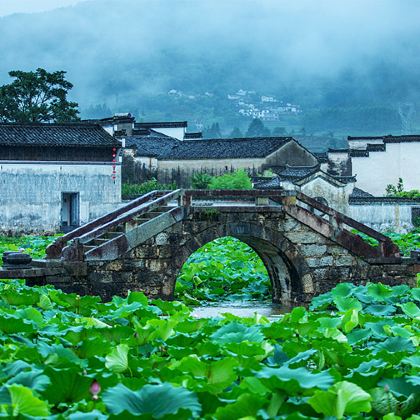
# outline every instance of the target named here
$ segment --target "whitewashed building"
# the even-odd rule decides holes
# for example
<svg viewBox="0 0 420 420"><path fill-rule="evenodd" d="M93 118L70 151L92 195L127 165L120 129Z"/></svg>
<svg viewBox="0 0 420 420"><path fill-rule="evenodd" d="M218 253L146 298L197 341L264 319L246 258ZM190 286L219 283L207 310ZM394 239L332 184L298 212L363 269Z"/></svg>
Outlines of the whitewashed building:
<svg viewBox="0 0 420 420"><path fill-rule="evenodd" d="M121 164L119 160L120 143L99 125L82 123L69 124L0 124L0 231L4 233L68 231L116 208L121 203Z"/></svg>

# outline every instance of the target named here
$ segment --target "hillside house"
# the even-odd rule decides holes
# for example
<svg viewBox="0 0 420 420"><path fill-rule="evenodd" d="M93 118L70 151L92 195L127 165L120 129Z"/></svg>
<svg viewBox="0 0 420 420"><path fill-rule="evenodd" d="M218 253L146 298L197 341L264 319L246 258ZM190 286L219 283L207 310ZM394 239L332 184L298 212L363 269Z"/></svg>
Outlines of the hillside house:
<svg viewBox="0 0 420 420"><path fill-rule="evenodd" d="M116 208L121 203L121 164L119 160L120 142L110 135L99 125L84 123L70 124L0 124L0 183L1 187L0 202L0 231L16 233L21 232L46 232L67 231Z"/></svg>

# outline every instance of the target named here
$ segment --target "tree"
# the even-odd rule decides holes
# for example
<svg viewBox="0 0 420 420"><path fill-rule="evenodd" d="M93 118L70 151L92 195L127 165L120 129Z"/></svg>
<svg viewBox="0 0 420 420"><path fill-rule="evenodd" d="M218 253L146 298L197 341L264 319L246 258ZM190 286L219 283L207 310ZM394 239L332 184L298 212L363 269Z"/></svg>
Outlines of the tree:
<svg viewBox="0 0 420 420"><path fill-rule="evenodd" d="M222 138L221 130L218 122L211 124L211 127L206 127L204 131L204 137L207 138Z"/></svg>
<svg viewBox="0 0 420 420"><path fill-rule="evenodd" d="M65 71L58 71L50 73L39 67L35 72L13 71L9 72L9 76L15 78L10 84L0 86L0 122L17 122L21 123L42 122L65 122L78 120L78 104L67 100L68 91L74 86L65 79Z"/></svg>
<svg viewBox="0 0 420 420"><path fill-rule="evenodd" d="M242 138L243 136L242 132L241 131L238 127L235 127L232 131L229 136L231 138Z"/></svg>
<svg viewBox="0 0 420 420"><path fill-rule="evenodd" d="M251 121L246 134L247 137L258 137L269 136L270 132L268 128L266 128L261 120L257 118L256 118Z"/></svg>

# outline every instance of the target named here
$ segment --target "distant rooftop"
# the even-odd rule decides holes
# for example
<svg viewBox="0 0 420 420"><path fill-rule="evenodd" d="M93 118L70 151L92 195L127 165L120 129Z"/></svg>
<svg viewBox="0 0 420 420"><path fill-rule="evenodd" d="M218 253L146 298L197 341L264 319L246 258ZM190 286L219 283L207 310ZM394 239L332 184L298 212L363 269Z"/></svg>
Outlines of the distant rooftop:
<svg viewBox="0 0 420 420"><path fill-rule="evenodd" d="M111 123L113 124L116 123L132 123L135 121L135 117L130 113L117 113L112 116L99 119L90 119L82 120L82 122L86 123L90 123L104 125Z"/></svg>
<svg viewBox="0 0 420 420"><path fill-rule="evenodd" d="M133 125L135 129L140 128L177 128L181 127L182 128L186 128L188 125L187 121L178 121L176 122L137 122Z"/></svg>
<svg viewBox="0 0 420 420"><path fill-rule="evenodd" d="M202 139L203 137L203 133L201 132L189 132L184 134L184 139Z"/></svg>
<svg viewBox="0 0 420 420"><path fill-rule="evenodd" d="M377 140L381 140L385 143L391 143L414 142L420 142L420 135L397 135L399 136L392 135L388 134L390 135L378 136L349 136L346 138L350 141L362 141Z"/></svg>
<svg viewBox="0 0 420 420"><path fill-rule="evenodd" d="M207 159L231 159L254 158L263 158L274 152L287 143L295 140L290 137L257 137L253 138L214 139L208 139L200 141L186 140L177 142L173 148L160 156L161 160L184 160Z"/></svg>
<svg viewBox="0 0 420 420"><path fill-rule="evenodd" d="M80 147L121 147L120 143L103 129L100 125L80 122L81 123L53 124L20 124L0 123L0 145L5 146L43 146Z"/></svg>
<svg viewBox="0 0 420 420"><path fill-rule="evenodd" d="M182 141L157 133L148 135L136 136L130 136L126 138L126 147L137 148L137 156L152 156L157 157L161 160L184 160L207 159L230 159L253 158L264 158L277 150L284 145L295 140L290 137L268 137L221 139L185 140Z"/></svg>

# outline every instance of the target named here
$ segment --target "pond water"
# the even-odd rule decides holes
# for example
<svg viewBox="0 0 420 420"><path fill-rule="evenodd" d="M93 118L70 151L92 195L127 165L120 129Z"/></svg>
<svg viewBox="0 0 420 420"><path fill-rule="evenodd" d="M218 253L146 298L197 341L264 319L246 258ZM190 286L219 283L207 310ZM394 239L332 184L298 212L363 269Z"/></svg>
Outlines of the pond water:
<svg viewBox="0 0 420 420"><path fill-rule="evenodd" d="M192 316L198 318L222 317L223 313L229 313L239 317L252 317L256 314L267 317L272 320L280 318L282 314L290 311L290 307L269 302L253 301L236 301L232 302L228 301L223 301L221 302L216 302L207 304L204 306L197 307L192 310Z"/></svg>

